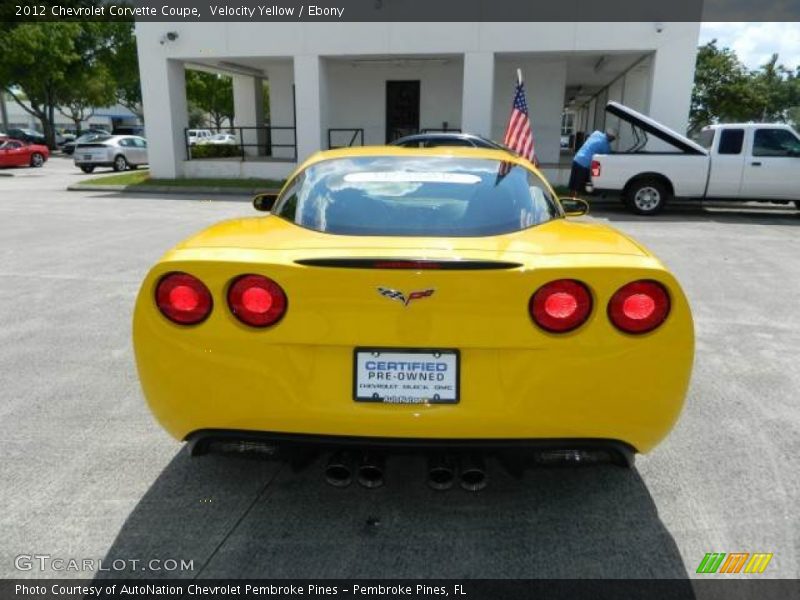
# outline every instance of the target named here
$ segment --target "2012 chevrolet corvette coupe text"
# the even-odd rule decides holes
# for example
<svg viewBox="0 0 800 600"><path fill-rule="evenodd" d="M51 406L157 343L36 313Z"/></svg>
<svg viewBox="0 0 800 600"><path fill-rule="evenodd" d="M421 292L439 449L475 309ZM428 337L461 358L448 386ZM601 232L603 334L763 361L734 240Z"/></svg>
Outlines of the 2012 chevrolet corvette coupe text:
<svg viewBox="0 0 800 600"><path fill-rule="evenodd" d="M441 468L430 484L446 487L460 456L463 470L485 478L479 458L486 453L515 453L583 462L602 455L629 465L635 452L648 452L670 431L682 408L693 363L693 325L689 307L680 286L660 261L635 241L606 226L571 219L542 175L528 161L497 149L365 147L318 153L300 167L275 199L256 199L269 215L222 222L177 245L152 268L141 287L134 315L135 353L144 394L158 420L176 438L190 441L198 452L214 442L241 449L330 448L338 458L329 463L328 481L343 486L350 480L350 461L361 462L360 479L366 486L382 482L380 457L390 450L426 449Z"/></svg>

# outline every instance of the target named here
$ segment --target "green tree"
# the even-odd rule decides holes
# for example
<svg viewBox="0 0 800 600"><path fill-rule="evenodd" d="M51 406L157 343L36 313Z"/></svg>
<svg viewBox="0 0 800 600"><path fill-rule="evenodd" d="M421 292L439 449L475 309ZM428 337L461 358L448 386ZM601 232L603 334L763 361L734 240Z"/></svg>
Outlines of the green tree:
<svg viewBox="0 0 800 600"><path fill-rule="evenodd" d="M55 147L54 115L57 110L78 124L90 115L92 107L110 104L114 99L114 79L107 58L109 48L113 47L112 23L92 22L29 22L5 30L0 38L0 56L8 56L14 59L0 61L0 80L13 100L29 113L39 119L49 146Z"/></svg>
<svg viewBox="0 0 800 600"><path fill-rule="evenodd" d="M772 55L769 61L755 70L750 71L741 63L734 52L728 48L718 49L716 39L698 49L694 88L692 95L690 118L690 131L696 131L709 123L726 121L761 122L797 122L800 109L800 66L794 72L779 64L777 54Z"/></svg>
<svg viewBox="0 0 800 600"><path fill-rule="evenodd" d="M115 22L104 24L109 28L108 43L103 52L102 59L113 75L115 89L116 101L136 115L140 120L144 121L136 39L134 33L134 22Z"/></svg>
<svg viewBox="0 0 800 600"><path fill-rule="evenodd" d="M705 126L718 120L727 121L737 121L746 120L753 113L756 101L755 92L750 84L751 75L733 51L727 48L718 49L716 39L698 49L694 86L692 94L690 116L690 131L696 131Z"/></svg>
<svg viewBox="0 0 800 600"><path fill-rule="evenodd" d="M751 119L764 122L783 121L787 120L789 108L796 102L797 98L794 98L796 87L793 82L794 74L778 63L778 54L773 54L770 60L756 71L751 74L752 87L755 94Z"/></svg>
<svg viewBox="0 0 800 600"><path fill-rule="evenodd" d="M55 147L54 119L56 107L70 84L69 75L82 60L76 44L81 32L81 25L77 23L45 23L23 23L5 32L0 38L0 56L10 57L14 60L0 60L0 78L6 91L15 102L41 122L48 145ZM23 100L20 91L24 92L27 102Z"/></svg>
<svg viewBox="0 0 800 600"><path fill-rule="evenodd" d="M226 118L232 125L234 112L232 78L225 75L192 70L186 70L186 79L187 102L192 106L200 109L209 116L213 127L221 129Z"/></svg>
<svg viewBox="0 0 800 600"><path fill-rule="evenodd" d="M800 105L789 108L787 116L787 120L796 130L800 131Z"/></svg>
<svg viewBox="0 0 800 600"><path fill-rule="evenodd" d="M94 113L95 108L99 106L106 106L113 103L115 99L115 93L114 80L104 65L98 65L90 69L83 70L71 77L72 85L64 90L59 99L59 104L57 108L60 113L73 121L76 130L81 130L81 123L88 120Z"/></svg>

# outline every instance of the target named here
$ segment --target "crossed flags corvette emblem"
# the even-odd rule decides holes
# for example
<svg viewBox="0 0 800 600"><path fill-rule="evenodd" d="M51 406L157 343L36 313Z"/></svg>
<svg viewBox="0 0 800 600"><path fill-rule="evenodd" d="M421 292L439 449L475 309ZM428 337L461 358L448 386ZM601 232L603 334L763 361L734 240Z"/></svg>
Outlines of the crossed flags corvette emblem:
<svg viewBox="0 0 800 600"><path fill-rule="evenodd" d="M407 296L398 290L382 287L378 287L378 293L387 298L399 301L405 306L408 306L411 301L426 298L432 296L436 290L432 289L428 289L415 291L410 292Z"/></svg>

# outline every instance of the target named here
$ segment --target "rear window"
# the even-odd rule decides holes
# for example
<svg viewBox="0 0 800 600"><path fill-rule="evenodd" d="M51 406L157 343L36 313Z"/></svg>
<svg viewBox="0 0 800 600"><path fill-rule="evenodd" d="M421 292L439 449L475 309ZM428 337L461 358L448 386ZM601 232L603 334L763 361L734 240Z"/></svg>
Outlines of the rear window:
<svg viewBox="0 0 800 600"><path fill-rule="evenodd" d="M92 133L81 136L77 139L76 143L101 142L109 140L113 136L105 134L90 134Z"/></svg>
<svg viewBox="0 0 800 600"><path fill-rule="evenodd" d="M561 216L560 208L539 177L523 167L495 160L468 159L452 157L383 157L326 160L311 166L295 178L278 200L273 213L303 227L332 234L396 236L487 236L519 231Z"/></svg>

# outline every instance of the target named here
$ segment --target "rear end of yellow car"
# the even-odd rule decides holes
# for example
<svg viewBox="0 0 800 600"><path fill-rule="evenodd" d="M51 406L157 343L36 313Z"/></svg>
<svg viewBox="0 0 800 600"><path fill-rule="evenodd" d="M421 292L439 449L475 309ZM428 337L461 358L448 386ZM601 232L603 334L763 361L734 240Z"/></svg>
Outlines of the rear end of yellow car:
<svg viewBox="0 0 800 600"><path fill-rule="evenodd" d="M135 311L134 339L141 382L151 408L164 427L179 440L205 430L249 431L306 435L431 440L537 440L582 438L618 440L641 452L648 451L668 433L681 410L688 383L693 353L692 321L686 300L674 278L649 256L551 255L547 256L505 255L502 268L490 268L497 256L474 251L458 259L478 264L480 268L402 267L404 252L361 249L361 259L381 254L379 266L318 266L298 264L331 253L251 251L244 261L236 257L239 251L218 249L179 250L169 255L150 272L142 287ZM361 401L354 390L356 350L457 351L457 401L407 404ZM646 333L625 333L609 319L609 303L616 292L633 281L656 281L669 295L669 313L657 329ZM531 313L531 298L548 283L563 280L580 282L589 293L591 306L586 321L567 332L549 331L536 323ZM239 320L229 304L229 291L241 275L261 275L278 284L286 296L285 314L271 327L253 327ZM214 301L209 316L195 326L173 323L159 311L156 300L158 283L170 273L188 273L203 282ZM381 294L381 288L408 294L433 289L433 294L406 302ZM439 266L454 259L441 256Z"/></svg>
<svg viewBox="0 0 800 600"><path fill-rule="evenodd" d="M268 216L223 222L195 235L167 254L147 275L138 297L134 321L134 342L141 383L151 409L163 426L199 454L216 444L239 450L257 449L268 454L322 447L335 450L326 472L332 485L346 485L352 478L352 451L361 457L359 481L370 488L382 482L382 468L374 453L401 449L427 452L431 461L429 483L440 490L436 472L453 482L452 456L468 457L459 468L463 488L477 489L486 482L480 456L518 453L584 463L606 458L630 466L635 452L647 452L666 436L678 418L687 390L693 359L693 328L689 306L676 280L659 261L632 240L606 226L568 221L553 191L526 161L497 150L367 148L325 153L309 160L287 183Z"/></svg>

